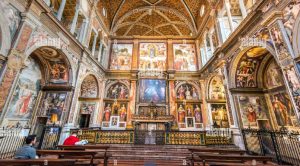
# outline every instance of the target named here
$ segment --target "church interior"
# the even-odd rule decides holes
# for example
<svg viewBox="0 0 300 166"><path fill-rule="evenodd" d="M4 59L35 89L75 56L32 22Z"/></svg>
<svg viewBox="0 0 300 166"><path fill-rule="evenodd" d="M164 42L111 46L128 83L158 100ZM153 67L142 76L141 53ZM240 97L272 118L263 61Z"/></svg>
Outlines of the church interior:
<svg viewBox="0 0 300 166"><path fill-rule="evenodd" d="M144 165L148 166L165 165L283 165L300 165L300 0L0 0L0 94L0 165L45 165L43 156L58 155L55 159L47 159L48 165ZM23 146L25 138L33 134L37 137L35 147L41 159L19 160L13 158L17 149ZM86 140L89 144L77 148L65 146L62 142L74 132L80 140Z"/></svg>

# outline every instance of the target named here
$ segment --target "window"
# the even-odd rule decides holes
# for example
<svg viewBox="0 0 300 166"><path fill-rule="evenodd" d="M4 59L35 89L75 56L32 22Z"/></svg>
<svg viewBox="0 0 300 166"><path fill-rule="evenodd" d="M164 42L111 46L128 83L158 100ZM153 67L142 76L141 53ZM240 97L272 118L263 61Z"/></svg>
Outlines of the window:
<svg viewBox="0 0 300 166"><path fill-rule="evenodd" d="M107 13L105 8L103 8L102 11L103 16L107 17Z"/></svg>

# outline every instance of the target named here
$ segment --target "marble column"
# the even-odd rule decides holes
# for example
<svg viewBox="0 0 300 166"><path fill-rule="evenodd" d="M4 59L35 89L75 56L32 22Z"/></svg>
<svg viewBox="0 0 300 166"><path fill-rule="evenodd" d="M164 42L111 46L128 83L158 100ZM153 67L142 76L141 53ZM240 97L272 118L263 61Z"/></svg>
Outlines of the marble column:
<svg viewBox="0 0 300 166"><path fill-rule="evenodd" d="M139 66L138 68L138 52L139 48L137 47L139 47L139 43L138 39L134 39L133 42L133 49L132 64L132 70L138 70Z"/></svg>
<svg viewBox="0 0 300 166"><path fill-rule="evenodd" d="M212 54L214 53L214 47L212 35L212 32L210 32L208 36L209 38L210 45Z"/></svg>
<svg viewBox="0 0 300 166"><path fill-rule="evenodd" d="M60 22L62 18L62 17L66 2L66 0L62 0L57 14L57 18Z"/></svg>
<svg viewBox="0 0 300 166"><path fill-rule="evenodd" d="M71 26L71 31L70 29L71 34L74 34L75 32L76 27L79 14L80 10L79 7L76 7L76 9L73 20Z"/></svg>
<svg viewBox="0 0 300 166"><path fill-rule="evenodd" d="M232 33L234 29L233 22L233 21L230 9L231 9L231 6L229 0L225 0L225 6L226 12L228 19L231 31Z"/></svg>
<svg viewBox="0 0 300 166"><path fill-rule="evenodd" d="M166 63L167 61L167 69L170 70L174 70L174 59L173 48L173 44L172 39L168 39L167 42L168 54L167 59Z"/></svg>
<svg viewBox="0 0 300 166"><path fill-rule="evenodd" d="M205 63L209 60L211 55L208 54L207 40L207 36L206 38L207 33L204 33L204 42L205 56ZM204 65L205 65L205 64L204 63Z"/></svg>
<svg viewBox="0 0 300 166"><path fill-rule="evenodd" d="M102 51L103 45L102 41L100 38L100 43L98 53L98 60L97 58L98 62L101 62Z"/></svg>
<svg viewBox="0 0 300 166"><path fill-rule="evenodd" d="M82 45L85 38L88 27L87 28L88 22L88 20L86 19L84 19L82 25L79 37L78 39L80 43L81 41Z"/></svg>

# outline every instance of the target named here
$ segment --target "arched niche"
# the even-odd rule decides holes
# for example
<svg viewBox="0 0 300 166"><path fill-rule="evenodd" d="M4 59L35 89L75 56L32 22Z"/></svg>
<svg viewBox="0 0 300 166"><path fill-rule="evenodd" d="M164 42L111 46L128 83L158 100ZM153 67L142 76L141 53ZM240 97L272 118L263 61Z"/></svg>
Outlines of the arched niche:
<svg viewBox="0 0 300 166"><path fill-rule="evenodd" d="M98 95L99 90L98 86L98 82L95 76L91 75L89 75L85 77L81 84L81 86L80 97L89 98L94 98L98 97L99 93Z"/></svg>
<svg viewBox="0 0 300 166"><path fill-rule="evenodd" d="M85 128L89 127L93 120L99 104L99 87L97 79L94 75L90 74L86 76L81 83L80 95L79 100L79 109L78 124L80 128Z"/></svg>
<svg viewBox="0 0 300 166"><path fill-rule="evenodd" d="M106 98L111 99L128 99L129 97L129 89L127 85L121 82L116 82L108 86L106 93Z"/></svg>
<svg viewBox="0 0 300 166"><path fill-rule="evenodd" d="M207 97L208 95L208 100L221 101L225 101L226 99L225 89L224 86L223 81L221 77L222 76L215 76L211 77L211 78L209 82L208 91Z"/></svg>
<svg viewBox="0 0 300 166"><path fill-rule="evenodd" d="M200 100L200 87L195 84L196 83L190 82L186 82L185 81L177 83L176 88L175 86L176 98L178 100Z"/></svg>

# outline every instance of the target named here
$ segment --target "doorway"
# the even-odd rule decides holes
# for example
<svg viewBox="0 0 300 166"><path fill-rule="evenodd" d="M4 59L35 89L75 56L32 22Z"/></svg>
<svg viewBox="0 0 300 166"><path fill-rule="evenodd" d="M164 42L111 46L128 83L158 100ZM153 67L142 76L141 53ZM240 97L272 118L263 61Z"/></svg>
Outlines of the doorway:
<svg viewBox="0 0 300 166"><path fill-rule="evenodd" d="M90 114L81 114L80 116L79 127L82 128L88 128L89 127L90 119Z"/></svg>

